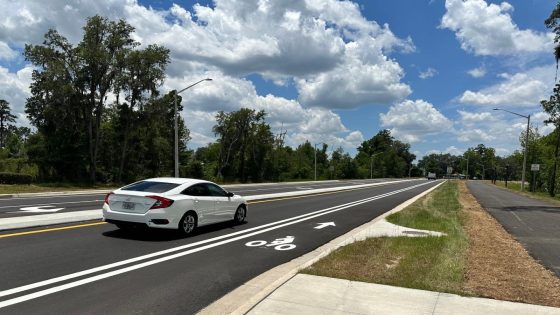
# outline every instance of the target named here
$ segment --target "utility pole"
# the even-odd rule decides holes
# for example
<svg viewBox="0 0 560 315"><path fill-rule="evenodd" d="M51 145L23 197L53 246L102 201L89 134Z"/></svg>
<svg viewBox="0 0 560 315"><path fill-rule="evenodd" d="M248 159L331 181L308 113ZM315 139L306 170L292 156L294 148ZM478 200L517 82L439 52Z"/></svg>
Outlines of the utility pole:
<svg viewBox="0 0 560 315"><path fill-rule="evenodd" d="M526 166L527 155L528 147L529 135L530 123L530 119L531 115L527 115L527 116L517 113L503 109L497 108L492 109L495 110L499 110L507 112L527 119L527 125L525 139L524 154L522 170L522 172L521 191L524 191L525 180Z"/></svg>

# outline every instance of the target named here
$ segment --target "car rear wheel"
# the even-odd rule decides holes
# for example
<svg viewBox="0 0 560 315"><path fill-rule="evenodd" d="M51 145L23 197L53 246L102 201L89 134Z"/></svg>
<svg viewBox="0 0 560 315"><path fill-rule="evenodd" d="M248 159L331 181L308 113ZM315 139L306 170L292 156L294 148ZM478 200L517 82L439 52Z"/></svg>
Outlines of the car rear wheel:
<svg viewBox="0 0 560 315"><path fill-rule="evenodd" d="M183 217L181 221L180 222L179 228L180 232L184 235L188 235L192 234L195 229L197 225L197 220L196 216L194 212L187 212Z"/></svg>
<svg viewBox="0 0 560 315"><path fill-rule="evenodd" d="M239 206L236 211L236 212L234 216L234 223L236 224L240 224L244 222L246 217L246 211L245 207L241 206Z"/></svg>

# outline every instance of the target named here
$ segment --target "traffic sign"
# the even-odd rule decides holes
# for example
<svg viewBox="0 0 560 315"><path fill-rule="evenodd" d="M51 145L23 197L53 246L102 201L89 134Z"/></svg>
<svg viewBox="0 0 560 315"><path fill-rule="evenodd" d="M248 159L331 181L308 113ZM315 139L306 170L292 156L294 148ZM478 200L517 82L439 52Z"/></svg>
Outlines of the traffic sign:
<svg viewBox="0 0 560 315"><path fill-rule="evenodd" d="M531 164L531 171L539 171L540 169L540 164Z"/></svg>

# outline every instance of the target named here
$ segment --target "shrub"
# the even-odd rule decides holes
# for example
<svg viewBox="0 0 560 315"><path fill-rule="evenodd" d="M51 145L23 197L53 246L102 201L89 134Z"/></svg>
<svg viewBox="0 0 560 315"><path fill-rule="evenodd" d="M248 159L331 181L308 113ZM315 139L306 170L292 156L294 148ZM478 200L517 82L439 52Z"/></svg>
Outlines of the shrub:
<svg viewBox="0 0 560 315"><path fill-rule="evenodd" d="M33 177L30 175L25 174L15 173L0 172L0 184L31 184Z"/></svg>

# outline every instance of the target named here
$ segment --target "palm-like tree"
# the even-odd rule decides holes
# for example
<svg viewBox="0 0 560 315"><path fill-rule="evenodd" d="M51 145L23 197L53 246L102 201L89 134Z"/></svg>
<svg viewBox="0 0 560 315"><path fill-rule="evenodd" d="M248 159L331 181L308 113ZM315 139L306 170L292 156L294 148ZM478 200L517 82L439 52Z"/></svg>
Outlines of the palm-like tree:
<svg viewBox="0 0 560 315"><path fill-rule="evenodd" d="M5 145L5 139L7 135L8 124L11 123L15 123L15 120L16 116L11 113L9 103L5 100L0 100L0 148L4 147Z"/></svg>

